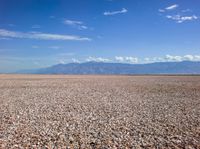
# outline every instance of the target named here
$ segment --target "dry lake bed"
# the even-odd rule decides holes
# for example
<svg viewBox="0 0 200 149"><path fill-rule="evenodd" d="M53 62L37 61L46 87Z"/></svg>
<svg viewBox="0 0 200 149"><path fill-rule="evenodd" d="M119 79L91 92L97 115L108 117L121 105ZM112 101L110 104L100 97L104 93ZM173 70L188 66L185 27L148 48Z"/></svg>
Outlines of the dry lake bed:
<svg viewBox="0 0 200 149"><path fill-rule="evenodd" d="M86 149L99 148L103 149L112 148L120 149L139 148L173 148L200 149L200 76L120 76L76 75L2 75L0 77L0 149L21 148L47 148L52 149L81 148Z"/></svg>

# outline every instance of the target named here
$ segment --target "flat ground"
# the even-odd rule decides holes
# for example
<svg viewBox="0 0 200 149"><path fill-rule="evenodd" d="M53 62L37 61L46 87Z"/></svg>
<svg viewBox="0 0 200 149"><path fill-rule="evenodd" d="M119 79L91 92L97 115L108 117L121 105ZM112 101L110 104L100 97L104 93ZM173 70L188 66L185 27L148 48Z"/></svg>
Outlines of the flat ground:
<svg viewBox="0 0 200 149"><path fill-rule="evenodd" d="M200 76L84 76L44 75L0 75L0 148L40 148L44 147L49 148L142 148L200 148Z"/></svg>

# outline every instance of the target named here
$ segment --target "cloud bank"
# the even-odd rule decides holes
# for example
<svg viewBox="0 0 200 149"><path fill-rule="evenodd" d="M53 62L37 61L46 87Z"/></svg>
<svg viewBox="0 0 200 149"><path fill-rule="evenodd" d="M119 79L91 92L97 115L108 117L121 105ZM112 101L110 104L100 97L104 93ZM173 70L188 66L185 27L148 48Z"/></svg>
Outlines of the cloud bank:
<svg viewBox="0 0 200 149"><path fill-rule="evenodd" d="M89 57L85 60L89 62L91 61L98 62L109 62L110 60L110 59L99 57Z"/></svg>
<svg viewBox="0 0 200 149"><path fill-rule="evenodd" d="M190 55L190 54L182 56L178 55L168 55L170 54L166 55L163 57L157 57L149 58L145 58L144 61L148 63L151 62L174 62L189 61L200 61L200 55Z"/></svg>
<svg viewBox="0 0 200 149"><path fill-rule="evenodd" d="M119 56L115 56L115 60L119 62L126 63L138 63L138 58L136 57L125 57Z"/></svg>

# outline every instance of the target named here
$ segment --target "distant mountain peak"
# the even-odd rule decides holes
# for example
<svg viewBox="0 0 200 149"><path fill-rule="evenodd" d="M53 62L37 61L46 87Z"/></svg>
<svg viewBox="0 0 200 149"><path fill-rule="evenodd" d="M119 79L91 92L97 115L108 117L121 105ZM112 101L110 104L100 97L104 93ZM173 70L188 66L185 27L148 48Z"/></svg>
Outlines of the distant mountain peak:
<svg viewBox="0 0 200 149"><path fill-rule="evenodd" d="M50 67L35 70L23 71L25 72L21 71L18 73L25 73L44 74L200 74L200 62L185 61L179 62L160 62L144 64L135 64L119 63L115 63L101 62L89 61L91 62L79 63L58 64Z"/></svg>

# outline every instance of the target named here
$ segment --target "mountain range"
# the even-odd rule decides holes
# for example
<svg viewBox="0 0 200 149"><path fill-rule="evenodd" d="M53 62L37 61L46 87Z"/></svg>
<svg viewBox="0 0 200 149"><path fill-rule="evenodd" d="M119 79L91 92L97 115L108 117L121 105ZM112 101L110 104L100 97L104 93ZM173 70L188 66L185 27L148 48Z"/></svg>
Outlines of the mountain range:
<svg viewBox="0 0 200 149"><path fill-rule="evenodd" d="M78 63L58 64L50 67L32 70L23 70L16 72L18 73L31 74L200 74L200 62L184 61L180 62L160 62L145 64L134 64L116 63L112 63L94 62Z"/></svg>

